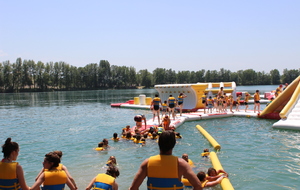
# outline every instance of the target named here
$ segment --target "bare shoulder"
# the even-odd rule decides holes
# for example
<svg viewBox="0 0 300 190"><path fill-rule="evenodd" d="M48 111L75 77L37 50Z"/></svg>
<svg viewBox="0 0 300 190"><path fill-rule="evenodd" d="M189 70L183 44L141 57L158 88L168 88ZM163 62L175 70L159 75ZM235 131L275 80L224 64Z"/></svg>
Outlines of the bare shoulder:
<svg viewBox="0 0 300 190"><path fill-rule="evenodd" d="M188 163L183 159L182 158L178 158L178 169L180 173L185 173L190 167Z"/></svg>

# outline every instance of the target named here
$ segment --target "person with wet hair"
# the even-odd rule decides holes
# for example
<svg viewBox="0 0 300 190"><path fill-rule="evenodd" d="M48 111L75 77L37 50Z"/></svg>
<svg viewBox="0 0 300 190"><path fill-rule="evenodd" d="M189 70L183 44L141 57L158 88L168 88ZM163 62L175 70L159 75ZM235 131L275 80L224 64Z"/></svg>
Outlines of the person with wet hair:
<svg viewBox="0 0 300 190"><path fill-rule="evenodd" d="M137 190L143 182L146 177L148 178L147 183L147 188L150 189L184 189L183 185L181 181L182 176L186 177L194 188L194 190L202 190L201 183L192 169L186 161L171 154L176 143L175 135L173 131L164 131L159 137L158 143L160 152L160 154L156 155L144 160L135 176L130 188L130 190Z"/></svg>
<svg viewBox="0 0 300 190"><path fill-rule="evenodd" d="M94 177L86 188L86 190L90 190L93 186L94 189L111 190L118 190L118 185L115 181L115 178L119 176L120 174L118 168L112 165L110 165L107 169L106 173L102 173L98 174L95 178Z"/></svg>
<svg viewBox="0 0 300 190"><path fill-rule="evenodd" d="M19 154L19 147L18 143L14 142L11 141L11 138L7 138L4 145L2 147L2 151L4 155L4 156L0 163L0 183L1 189L20 190L18 189L27 190L31 189L27 186L24 176L24 173L22 168L16 161Z"/></svg>
<svg viewBox="0 0 300 190"><path fill-rule="evenodd" d="M68 177L65 171L57 169L59 166L60 161L60 157L55 153L51 152L47 154L46 153L43 164L44 172L39 176L34 184L31 188L31 190L39 190L41 185L43 184L43 189L59 190L64 189L66 183L71 190L76 190L76 188Z"/></svg>

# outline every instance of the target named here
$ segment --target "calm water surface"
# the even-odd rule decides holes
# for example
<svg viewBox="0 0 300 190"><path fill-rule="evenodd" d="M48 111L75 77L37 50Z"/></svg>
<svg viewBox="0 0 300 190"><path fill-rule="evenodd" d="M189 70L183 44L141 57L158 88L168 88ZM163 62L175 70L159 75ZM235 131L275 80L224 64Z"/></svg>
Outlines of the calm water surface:
<svg viewBox="0 0 300 190"><path fill-rule="evenodd" d="M99 173L105 171L104 166L110 154L116 156L121 175L117 180L121 190L128 189L139 166L145 158L158 153L157 143L149 140L144 148L129 142L109 142L111 149L105 152L98 152L93 150L103 138L110 138L114 132L121 133L121 129L126 125L134 126L133 116L139 113L144 113L149 119L151 115L150 110L111 108L110 103L124 102L143 93L148 97L153 97L156 92L154 89L144 89L140 90L118 90L63 92L37 93L0 94L0 127L1 131L0 138L2 145L8 136L20 144L20 154L17 160L23 167L28 185L32 185L37 174L41 170L44 154L54 150L62 150L64 154L62 161L68 168L77 183L80 190L85 188L93 177ZM207 130L218 142L222 148L218 155L224 169L229 173L231 182L235 189L239 190L266 189L274 190L287 189L298 189L300 170L300 135L298 131L272 129L272 124L276 121L251 118L231 117L227 118L195 121L185 123L176 130L183 135L183 139L179 140L174 150L174 155L179 156L184 153L188 153L190 157L196 164L195 172L211 167L211 161L200 158L200 154L204 148L213 149L205 138L199 133L195 126L199 124ZM277 86L239 86L238 90L253 93L257 88L262 92L273 90ZM146 189L145 183L140 189Z"/></svg>

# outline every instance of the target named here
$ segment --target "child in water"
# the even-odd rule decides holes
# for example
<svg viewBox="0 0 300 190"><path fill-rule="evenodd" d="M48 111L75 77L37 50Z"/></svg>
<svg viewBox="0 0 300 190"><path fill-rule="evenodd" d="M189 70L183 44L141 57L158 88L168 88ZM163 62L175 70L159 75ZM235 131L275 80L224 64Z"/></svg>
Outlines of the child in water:
<svg viewBox="0 0 300 190"><path fill-rule="evenodd" d="M201 153L201 155L203 158L207 158L209 155L210 154L209 149L204 149L203 153Z"/></svg>
<svg viewBox="0 0 300 190"><path fill-rule="evenodd" d="M94 149L97 151L104 151L105 150L103 146L104 146L104 143L103 142L99 142L98 145L98 147Z"/></svg>
<svg viewBox="0 0 300 190"><path fill-rule="evenodd" d="M114 142L117 142L121 139L119 138L117 133L114 133L112 139Z"/></svg>
<svg viewBox="0 0 300 190"><path fill-rule="evenodd" d="M106 165L108 166L113 165L111 166L116 166L117 164L117 162L115 156L110 156L108 160L107 161Z"/></svg>

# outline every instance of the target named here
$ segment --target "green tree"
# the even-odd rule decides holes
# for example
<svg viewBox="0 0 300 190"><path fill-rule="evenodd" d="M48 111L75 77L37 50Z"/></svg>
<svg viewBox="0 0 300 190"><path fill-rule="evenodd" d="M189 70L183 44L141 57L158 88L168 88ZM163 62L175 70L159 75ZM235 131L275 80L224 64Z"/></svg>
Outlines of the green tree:
<svg viewBox="0 0 300 190"><path fill-rule="evenodd" d="M100 84L101 87L109 87L111 82L111 72L110 63L106 60L100 60L99 67L99 73L98 77L99 75L99 80L98 80Z"/></svg>
<svg viewBox="0 0 300 190"><path fill-rule="evenodd" d="M12 91L13 89L13 80L12 67L9 61L4 61L3 64L3 69L4 85L4 91Z"/></svg>
<svg viewBox="0 0 300 190"><path fill-rule="evenodd" d="M271 84L274 85L282 83L280 81L280 74L278 70L276 69L274 69L270 71L271 80Z"/></svg>
<svg viewBox="0 0 300 190"><path fill-rule="evenodd" d="M152 74L150 72L149 73L147 69L144 70L141 70L140 69L139 74L141 78L141 86L145 86L147 88L154 86L152 84Z"/></svg>
<svg viewBox="0 0 300 190"><path fill-rule="evenodd" d="M300 74L300 69L296 70L296 69L287 70L289 69L284 69L283 74L281 77L281 81L284 83L290 83L297 78Z"/></svg>
<svg viewBox="0 0 300 190"><path fill-rule="evenodd" d="M36 76L35 80L36 80L35 82L40 90L45 90L46 88L43 76L44 76L44 74L45 66L43 62L39 61L38 60L36 67Z"/></svg>
<svg viewBox="0 0 300 190"><path fill-rule="evenodd" d="M21 77L22 75L21 84L21 88L23 89L26 87L24 86L32 87L30 86L34 83L32 83L32 79L30 75L29 69L29 65L27 60L24 60L23 63L22 68L22 72Z"/></svg>
<svg viewBox="0 0 300 190"><path fill-rule="evenodd" d="M13 90L16 90L14 91L19 92L20 87L22 84L21 85L22 75L22 60L21 58L17 58L16 63L13 63L12 68L13 66L12 72L13 70Z"/></svg>
<svg viewBox="0 0 300 190"><path fill-rule="evenodd" d="M250 85L257 84L257 76L256 72L252 69L246 69L248 70L244 70L242 76L242 80L244 85Z"/></svg>
<svg viewBox="0 0 300 190"><path fill-rule="evenodd" d="M156 84L165 84L166 78L165 80L166 74L166 70L162 68L156 68L153 72L153 83Z"/></svg>
<svg viewBox="0 0 300 190"><path fill-rule="evenodd" d="M129 78L128 77L129 87L136 86L137 86L138 82L137 84L137 77L136 70L135 68L131 66L129 69L129 74L128 72Z"/></svg>
<svg viewBox="0 0 300 190"><path fill-rule="evenodd" d="M165 84L173 84L177 82L177 77L176 79L177 75L176 72L174 70L170 69L169 68L166 72L166 78L165 76L166 81L165 79Z"/></svg>
<svg viewBox="0 0 300 190"><path fill-rule="evenodd" d="M181 84L191 83L190 82L190 71L179 71L177 74L177 82Z"/></svg>

